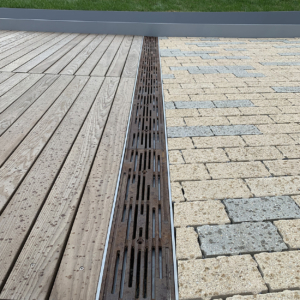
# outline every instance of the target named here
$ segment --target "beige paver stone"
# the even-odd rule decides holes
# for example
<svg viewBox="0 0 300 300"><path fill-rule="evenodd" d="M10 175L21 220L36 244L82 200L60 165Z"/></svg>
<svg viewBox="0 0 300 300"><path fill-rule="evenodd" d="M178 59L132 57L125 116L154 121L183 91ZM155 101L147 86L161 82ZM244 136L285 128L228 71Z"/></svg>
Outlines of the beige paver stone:
<svg viewBox="0 0 300 300"><path fill-rule="evenodd" d="M182 156L181 152L177 150L171 150L173 151L169 151L169 160L170 164L183 164L185 163Z"/></svg>
<svg viewBox="0 0 300 300"><path fill-rule="evenodd" d="M252 194L245 183L242 179L224 179L220 180L195 181L187 181L181 182L185 193L185 196L188 201L203 200L217 199L236 198L248 198L252 196Z"/></svg>
<svg viewBox="0 0 300 300"><path fill-rule="evenodd" d="M231 297L225 299L227 300L293 300L300 299L300 291L282 291L284 292L273 293L261 294L254 295L250 295L244 296L238 295Z"/></svg>
<svg viewBox="0 0 300 300"><path fill-rule="evenodd" d="M268 87L249 87L245 88L238 88L238 90L242 93L274 93L274 90L272 88Z"/></svg>
<svg viewBox="0 0 300 300"><path fill-rule="evenodd" d="M264 162L267 167L272 174L277 176L284 175L299 175L300 173L300 160L296 159L292 159L294 160L282 160L266 161Z"/></svg>
<svg viewBox="0 0 300 300"><path fill-rule="evenodd" d="M294 199L294 200L298 205L300 208L300 195L295 195L291 197Z"/></svg>
<svg viewBox="0 0 300 300"><path fill-rule="evenodd" d="M226 117L193 117L187 118L189 117L185 118L185 122L187 126L202 126L227 125L231 125Z"/></svg>
<svg viewBox="0 0 300 300"><path fill-rule="evenodd" d="M219 94L217 98L216 95L212 94L206 94L204 95L191 95L190 97L191 101L203 101L220 100L228 100L228 98L223 94ZM202 80L201 78L200 80ZM196 80L197 82L197 79Z"/></svg>
<svg viewBox="0 0 300 300"><path fill-rule="evenodd" d="M296 123L291 123L287 124L275 124L261 125L257 125L258 129L264 134L268 134L285 133L296 133L300 132L300 125Z"/></svg>
<svg viewBox="0 0 300 300"><path fill-rule="evenodd" d="M275 225L278 229L280 233L283 238L284 242L288 245L290 249L299 249L300 247L300 219L297 219L293 220L285 220L275 221L274 223Z"/></svg>
<svg viewBox="0 0 300 300"><path fill-rule="evenodd" d="M255 106L261 106L259 107L270 106L290 106L291 104L291 102L289 100L285 99L277 99L259 100L253 99L252 102Z"/></svg>
<svg viewBox="0 0 300 300"><path fill-rule="evenodd" d="M191 138L168 138L168 148L169 150L182 149L192 149L196 148L194 146Z"/></svg>
<svg viewBox="0 0 300 300"><path fill-rule="evenodd" d="M219 116L226 116L241 115L241 112L237 109L239 108L209 108L207 109L199 109L199 114L202 116L212 117Z"/></svg>
<svg viewBox="0 0 300 300"><path fill-rule="evenodd" d="M300 108L299 103L298 105L290 106L280 106L279 109L280 109L282 113L287 114L293 114L300 113Z"/></svg>
<svg viewBox="0 0 300 300"><path fill-rule="evenodd" d="M231 100L250 99L248 100L257 99L264 99L264 97L260 94L256 93L244 94L239 93L237 94L225 94L228 99Z"/></svg>
<svg viewBox="0 0 300 300"><path fill-rule="evenodd" d="M164 92L164 99L166 102L175 101L190 101L190 99L188 95L170 95L166 92Z"/></svg>
<svg viewBox="0 0 300 300"><path fill-rule="evenodd" d="M251 162L241 162L219 163L210 163L206 164L207 167L210 174L213 179L228 178L240 178L263 177L270 176L270 174L262 162L253 161Z"/></svg>
<svg viewBox="0 0 300 300"><path fill-rule="evenodd" d="M202 254L199 243L198 242L198 236L194 228L190 227L188 228L177 228L176 231L176 256L178 260L186 260L197 259L202 258Z"/></svg>
<svg viewBox="0 0 300 300"><path fill-rule="evenodd" d="M212 258L201 260L178 261L179 281L179 299L207 299L217 298L217 296L224 297L241 293L247 293L256 294L267 291L267 288L257 268L257 264L250 255L239 255L241 256L222 257Z"/></svg>
<svg viewBox="0 0 300 300"><path fill-rule="evenodd" d="M199 116L198 110L196 109L168 109L170 110L166 110L166 118L171 118L188 117L195 117Z"/></svg>
<svg viewBox="0 0 300 300"><path fill-rule="evenodd" d="M224 150L219 148L215 148L211 149L194 149L182 150L182 153L186 163L191 163L210 162L224 162L229 161L229 160Z"/></svg>
<svg viewBox="0 0 300 300"><path fill-rule="evenodd" d="M242 137L249 146L258 146L277 145L291 145L295 144L295 142L289 135L285 134L265 134L263 135L243 135Z"/></svg>
<svg viewBox="0 0 300 300"><path fill-rule="evenodd" d="M296 134L292 134L288 135L297 143L295 144L300 144L300 133Z"/></svg>
<svg viewBox="0 0 300 300"><path fill-rule="evenodd" d="M283 158L282 154L275 147L271 146L267 146L265 147L254 147L232 148L227 148L225 149L229 157L232 161L247 161L260 160L275 159L279 159Z"/></svg>
<svg viewBox="0 0 300 300"><path fill-rule="evenodd" d="M277 115L270 115L270 119L271 118L277 123L292 123L299 122L300 118L300 114L279 114Z"/></svg>
<svg viewBox="0 0 300 300"><path fill-rule="evenodd" d="M172 202L180 202L185 201L185 199L183 195L182 188L181 184L178 182L171 182L171 188Z"/></svg>
<svg viewBox="0 0 300 300"><path fill-rule="evenodd" d="M289 252L266 253L257 254L254 256L256 260L263 275L264 280L269 287L270 291L273 292L280 291L284 289L300 289L300 251L287 251Z"/></svg>
<svg viewBox="0 0 300 300"><path fill-rule="evenodd" d="M261 178L251 179L245 179L248 185L255 196L272 196L291 195L300 194L300 176L288 176L286 177Z"/></svg>
<svg viewBox="0 0 300 300"><path fill-rule="evenodd" d="M239 107L239 111L240 110L242 115L264 115L277 114L281 114L282 112L276 107Z"/></svg>
<svg viewBox="0 0 300 300"><path fill-rule="evenodd" d="M300 146L298 145L291 145L289 146L279 146L277 147L283 154L285 156L288 158L300 158Z"/></svg>
<svg viewBox="0 0 300 300"><path fill-rule="evenodd" d="M170 89L168 90L170 95L191 95L204 94L204 92L202 88L192 89L185 89L179 88L181 89Z"/></svg>
<svg viewBox="0 0 300 300"><path fill-rule="evenodd" d="M211 178L208 173L204 165L205 164L184 164L180 165L170 165L170 173L171 181L180 181L199 180L204 180L209 179Z"/></svg>
<svg viewBox="0 0 300 300"><path fill-rule="evenodd" d="M186 125L183 118L166 118L167 124L168 127L179 126L186 126Z"/></svg>
<svg viewBox="0 0 300 300"><path fill-rule="evenodd" d="M246 145L242 138L239 136L214 136L212 137L194 137L192 138L195 146L198 148L207 148L226 147L241 147Z"/></svg>
<svg viewBox="0 0 300 300"><path fill-rule="evenodd" d="M235 125L238 124L255 124L253 125L260 124L270 124L275 122L268 116L264 115L258 115L256 116L228 116L230 123Z"/></svg>
<svg viewBox="0 0 300 300"><path fill-rule="evenodd" d="M211 225L216 224L227 224L231 222L227 215L224 206L220 201L216 200L208 200L206 201L198 201L178 203L174 204L174 226L176 227L197 226L211 224Z"/></svg>

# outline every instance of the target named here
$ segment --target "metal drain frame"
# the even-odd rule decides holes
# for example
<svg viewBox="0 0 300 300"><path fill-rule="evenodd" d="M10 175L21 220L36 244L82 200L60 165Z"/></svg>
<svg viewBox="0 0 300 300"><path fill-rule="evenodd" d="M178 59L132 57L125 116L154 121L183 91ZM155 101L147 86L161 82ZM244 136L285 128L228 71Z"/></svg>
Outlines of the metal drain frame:
<svg viewBox="0 0 300 300"><path fill-rule="evenodd" d="M136 85L132 104L118 180L101 269L97 292L96 299L123 299L141 298L148 299L178 299L177 273L174 234L172 206L170 187L166 129L160 62L159 41L155 38L146 37L141 48L145 50L140 55L140 61L139 72L136 78ZM106 257L109 247L111 255ZM114 235L109 234L112 229ZM146 38L149 43L144 43ZM123 283L126 277L126 284ZM138 109L142 110L142 115ZM106 273L104 278L104 268Z"/></svg>

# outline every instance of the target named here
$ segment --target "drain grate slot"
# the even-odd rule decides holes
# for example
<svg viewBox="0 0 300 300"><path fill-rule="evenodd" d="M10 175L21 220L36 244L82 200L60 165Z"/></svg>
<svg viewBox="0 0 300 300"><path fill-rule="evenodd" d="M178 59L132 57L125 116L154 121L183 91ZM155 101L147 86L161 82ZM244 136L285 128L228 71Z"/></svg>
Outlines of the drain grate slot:
<svg viewBox="0 0 300 300"><path fill-rule="evenodd" d="M100 297L101 300L130 299L146 299L150 300L161 299L175 299L174 271L173 258L169 253L172 249L172 241L170 216L167 163L165 144L165 135L162 92L159 60L158 39L145 36L140 62L127 141L124 160L122 168L122 183L119 187L105 266Z"/></svg>

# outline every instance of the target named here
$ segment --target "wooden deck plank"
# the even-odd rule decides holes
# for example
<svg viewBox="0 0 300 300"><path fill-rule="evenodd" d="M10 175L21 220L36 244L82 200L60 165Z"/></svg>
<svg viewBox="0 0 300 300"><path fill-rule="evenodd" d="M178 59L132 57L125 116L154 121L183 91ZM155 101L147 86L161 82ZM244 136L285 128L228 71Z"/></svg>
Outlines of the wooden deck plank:
<svg viewBox="0 0 300 300"><path fill-rule="evenodd" d="M0 288L3 286L4 280L17 257L18 253L31 229L48 193L56 178L64 162L93 103L97 93L100 88L104 78L91 78L84 89L66 115L26 177L16 192L0 217L0 262L1 266L0 271ZM72 76L61 76L66 78Z"/></svg>
<svg viewBox="0 0 300 300"><path fill-rule="evenodd" d="M8 50L3 53L1 53L0 58L0 68L1 68L11 63L25 55L36 49L54 38L59 35L56 33L48 33L44 34L43 34L36 37L32 40L25 42L26 46L21 48L19 51L19 47L16 47L15 51Z"/></svg>
<svg viewBox="0 0 300 300"><path fill-rule="evenodd" d="M70 61L88 45L97 35L91 34L87 36L80 42L75 47L59 60L48 69L45 73L54 74L59 74L59 73Z"/></svg>
<svg viewBox="0 0 300 300"><path fill-rule="evenodd" d="M97 288L108 226L118 175L124 143L135 78L122 78L117 92L109 118L88 180L64 254L51 294L50 299L62 300L71 299L95 299L96 292ZM84 270L78 271L81 266Z"/></svg>
<svg viewBox="0 0 300 300"><path fill-rule="evenodd" d="M24 31L23 33L18 36L11 39L10 42L11 43L6 44L2 44L2 41L0 44L0 50L1 52L5 50L2 50L2 49L7 47L12 48L11 44L12 45L16 45L20 44L22 40L31 36L35 33L33 32L28 32Z"/></svg>
<svg viewBox="0 0 300 300"><path fill-rule="evenodd" d="M78 36L66 45L49 57L34 68L28 72L31 73L42 73L46 71L49 68L57 61L72 49L81 41L88 35L86 34L79 34Z"/></svg>
<svg viewBox="0 0 300 300"><path fill-rule="evenodd" d="M1 119L1 113L6 109L20 97L30 88L39 80L43 77L44 74L31 74L28 76L15 86L9 91L2 96L0 98L0 121ZM14 73L5 73L8 74L16 74ZM0 131L1 132L1 128ZM0 134L1 137L1 133Z"/></svg>
<svg viewBox="0 0 300 300"><path fill-rule="evenodd" d="M23 141L11 155L7 161L3 165L0 170L0 176L2 179L0 182L0 212L1 212L20 183L52 135L65 115L72 105L88 79L87 77L76 77L64 91L38 123L30 132Z"/></svg>
<svg viewBox="0 0 300 300"><path fill-rule="evenodd" d="M106 76L111 77L120 77L122 73L125 63L128 54L133 38L133 36L125 36L115 56L113 61L112 62L106 75Z"/></svg>
<svg viewBox="0 0 300 300"><path fill-rule="evenodd" d="M14 32L10 32L10 34L4 36L0 36L0 46L3 43L5 46L5 43L9 43L10 39L11 39L21 34L22 33L24 32L16 31L12 31Z"/></svg>
<svg viewBox="0 0 300 300"><path fill-rule="evenodd" d="M68 85L73 78L70 76L61 76L32 104L30 108L21 115L18 119L0 138L0 143L2 146L0 149L0 160L5 161L40 119ZM41 74L31 74L36 76Z"/></svg>
<svg viewBox="0 0 300 300"><path fill-rule="evenodd" d="M27 62L38 55L45 51L49 48L57 43L70 34L68 33L62 33L55 37L50 40L34 50L23 56L12 62L1 69L3 71L7 71L9 72L13 71Z"/></svg>
<svg viewBox="0 0 300 300"><path fill-rule="evenodd" d="M15 34L11 36L7 39L5 37L5 39L0 37L0 47L10 44L15 41L19 40L23 37L28 35L28 32L22 31L20 31Z"/></svg>
<svg viewBox="0 0 300 300"><path fill-rule="evenodd" d="M136 76L139 61L140 57L140 53L143 40L143 36L135 36L132 43L126 62L123 70L122 77L127 78L135 78Z"/></svg>
<svg viewBox="0 0 300 300"><path fill-rule="evenodd" d="M18 118L23 112L27 110L30 105L36 101L41 94L45 92L50 85L58 78L56 76L44 76L33 86L23 95L16 101L0 114L0 135L2 135ZM3 162L0 157L0 167ZM41 76L41 74L36 74L36 77Z"/></svg>
<svg viewBox="0 0 300 300"><path fill-rule="evenodd" d="M90 75L96 65L103 55L115 36L113 35L107 35L100 44L95 50L88 58L78 70L75 75Z"/></svg>
<svg viewBox="0 0 300 300"><path fill-rule="evenodd" d="M4 73L0 73L0 83L4 82L6 80L12 76L14 75L14 73L2 72ZM0 102L1 104L1 99Z"/></svg>
<svg viewBox="0 0 300 300"><path fill-rule="evenodd" d="M109 67L115 56L115 55L119 48L121 43L124 38L124 35L117 35L109 46L104 54L96 66L91 74L91 76L105 76Z"/></svg>
<svg viewBox="0 0 300 300"><path fill-rule="evenodd" d="M1 84L0 85L0 96L1 96L7 92L28 76L28 74L15 74L15 75L11 77L7 80Z"/></svg>
<svg viewBox="0 0 300 300"><path fill-rule="evenodd" d="M63 39L61 40L57 43L41 53L37 56L32 59L15 70L15 72L28 72L33 68L60 49L74 39L78 34L70 34Z"/></svg>
<svg viewBox="0 0 300 300"><path fill-rule="evenodd" d="M105 35L99 35L88 45L71 61L60 73L60 74L64 74L69 75L75 74L78 69L93 52L96 48L101 42L104 39Z"/></svg>
<svg viewBox="0 0 300 300"><path fill-rule="evenodd" d="M62 254L75 213L88 175L110 110L118 84L119 78L106 78L100 91L81 130L52 189L22 250L11 272L0 296L2 298L43 299L47 299L50 291L51 281L49 278L53 278L59 261ZM34 264L29 268L30 264Z"/></svg>

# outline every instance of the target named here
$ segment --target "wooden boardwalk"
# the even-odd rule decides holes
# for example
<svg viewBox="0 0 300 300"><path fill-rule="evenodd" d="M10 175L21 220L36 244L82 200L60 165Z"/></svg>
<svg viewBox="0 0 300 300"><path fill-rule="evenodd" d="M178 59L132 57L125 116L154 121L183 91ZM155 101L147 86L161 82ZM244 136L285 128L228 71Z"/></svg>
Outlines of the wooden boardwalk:
<svg viewBox="0 0 300 300"><path fill-rule="evenodd" d="M117 181L142 41L142 37L105 35L0 31L0 299L26 299L30 300L55 299L95 299L110 215Z"/></svg>

